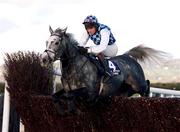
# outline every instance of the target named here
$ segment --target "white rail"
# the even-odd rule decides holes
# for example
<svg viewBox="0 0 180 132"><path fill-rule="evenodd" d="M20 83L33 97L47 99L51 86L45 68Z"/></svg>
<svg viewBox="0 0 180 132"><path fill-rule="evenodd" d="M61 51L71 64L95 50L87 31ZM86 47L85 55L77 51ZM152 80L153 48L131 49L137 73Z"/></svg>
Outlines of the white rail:
<svg viewBox="0 0 180 132"><path fill-rule="evenodd" d="M153 97L155 94L155 97L158 93L160 96L161 97L168 97L172 98L177 97L175 98L180 98L180 91L175 90L171 90L167 89L157 88L151 87L150 90L150 97Z"/></svg>
<svg viewBox="0 0 180 132"><path fill-rule="evenodd" d="M9 93L6 88L7 88L7 84L5 81L5 88L4 99L3 114L2 130L2 132L8 132L9 130L9 121L10 117L9 119L10 115L9 117L10 113L10 97Z"/></svg>

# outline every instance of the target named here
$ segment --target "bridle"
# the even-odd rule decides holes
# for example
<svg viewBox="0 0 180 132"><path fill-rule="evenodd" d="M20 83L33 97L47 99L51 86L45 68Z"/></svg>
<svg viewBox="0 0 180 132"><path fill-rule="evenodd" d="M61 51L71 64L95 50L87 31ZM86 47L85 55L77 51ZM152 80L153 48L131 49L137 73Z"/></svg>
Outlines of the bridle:
<svg viewBox="0 0 180 132"><path fill-rule="evenodd" d="M54 60L50 57L49 53L53 53L55 56L56 58L57 52L58 51L49 50L51 49L47 49L43 52L46 52L48 56L48 58L50 62ZM61 35L57 34L58 33L54 33L50 35L52 36L56 36L60 38L61 38Z"/></svg>
<svg viewBox="0 0 180 132"><path fill-rule="evenodd" d="M46 52L48 56L49 61L53 61L53 60L49 54L49 53L53 53L55 56L56 57L58 56L57 53L58 55L57 51L54 51L50 49L47 49L43 52ZM69 57L71 56L67 56L65 57L57 58L54 59L64 61L68 60L72 61L74 58L75 57L77 56L73 56ZM61 38L59 41L60 44L60 41L62 41L62 35L61 35L57 33L52 33L51 36L56 36L60 38ZM77 49L78 47L76 45L72 45ZM84 67L84 65L88 62L86 62L81 66Z"/></svg>

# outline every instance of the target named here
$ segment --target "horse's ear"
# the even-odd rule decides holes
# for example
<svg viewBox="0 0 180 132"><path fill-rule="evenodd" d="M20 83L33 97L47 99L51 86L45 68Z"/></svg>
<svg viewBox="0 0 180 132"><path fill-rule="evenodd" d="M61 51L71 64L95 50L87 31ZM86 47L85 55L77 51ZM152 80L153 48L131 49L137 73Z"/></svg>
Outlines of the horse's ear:
<svg viewBox="0 0 180 132"><path fill-rule="evenodd" d="M67 30L67 26L66 28L62 30L62 34L63 32L65 34Z"/></svg>
<svg viewBox="0 0 180 132"><path fill-rule="evenodd" d="M49 31L51 35L53 32L54 32L50 25L49 26Z"/></svg>

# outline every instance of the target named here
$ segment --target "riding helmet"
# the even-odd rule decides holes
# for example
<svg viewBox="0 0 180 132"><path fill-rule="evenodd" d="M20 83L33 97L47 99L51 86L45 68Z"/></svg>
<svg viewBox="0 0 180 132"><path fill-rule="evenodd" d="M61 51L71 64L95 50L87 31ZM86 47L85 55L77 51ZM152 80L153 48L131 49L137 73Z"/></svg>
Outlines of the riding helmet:
<svg viewBox="0 0 180 132"><path fill-rule="evenodd" d="M89 28L95 27L98 28L99 24L97 18L95 17L96 16L91 15L87 16L83 22L84 25L86 29Z"/></svg>

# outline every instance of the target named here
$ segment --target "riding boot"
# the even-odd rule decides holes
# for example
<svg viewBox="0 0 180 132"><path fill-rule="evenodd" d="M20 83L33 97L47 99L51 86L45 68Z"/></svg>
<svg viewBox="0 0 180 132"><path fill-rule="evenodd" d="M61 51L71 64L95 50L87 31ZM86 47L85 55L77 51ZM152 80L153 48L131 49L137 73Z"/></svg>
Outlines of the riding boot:
<svg viewBox="0 0 180 132"><path fill-rule="evenodd" d="M112 75L109 68L107 60L105 60L105 59L101 61L101 62L103 66L105 71L105 75L111 77Z"/></svg>
<svg viewBox="0 0 180 132"><path fill-rule="evenodd" d="M107 61L102 53L98 54L97 56L101 64L104 69L104 72L106 76L111 77L112 75L110 71L110 69L108 65L108 61Z"/></svg>

